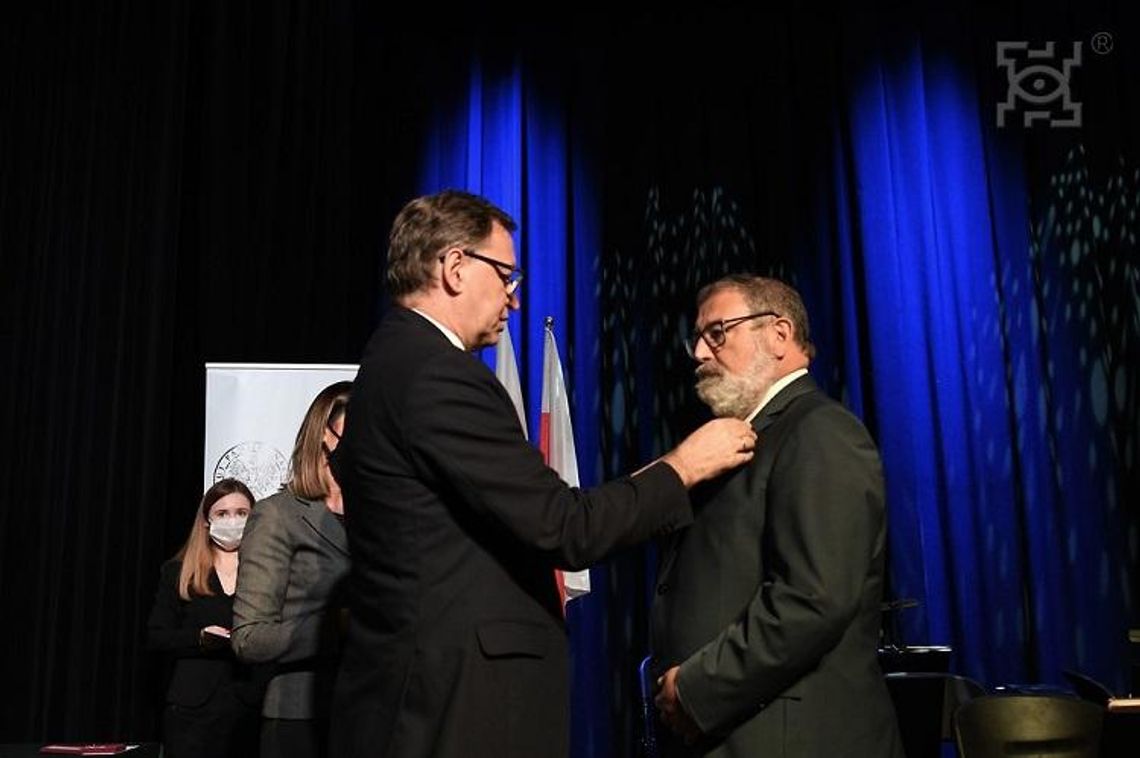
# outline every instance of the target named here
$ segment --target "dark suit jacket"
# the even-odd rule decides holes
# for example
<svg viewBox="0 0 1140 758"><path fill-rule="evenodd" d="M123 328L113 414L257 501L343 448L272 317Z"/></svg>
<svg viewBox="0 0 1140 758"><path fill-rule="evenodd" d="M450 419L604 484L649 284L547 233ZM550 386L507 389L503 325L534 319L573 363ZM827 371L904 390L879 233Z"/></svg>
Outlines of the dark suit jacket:
<svg viewBox="0 0 1140 758"><path fill-rule="evenodd" d="M257 704L261 695L262 681L255 679L252 669L238 663L227 646L204 648L199 643L200 630L213 624L227 628L232 626L232 597L225 594L215 572L210 572L209 585L215 594L184 600L178 594L177 584L182 565L180 560L173 559L162 565L160 579L147 627L148 649L168 654L175 661L167 696L168 703L188 708L197 708L206 704L221 687L235 687L235 693L244 703Z"/></svg>
<svg viewBox="0 0 1140 758"><path fill-rule="evenodd" d="M805 375L778 392L753 423L760 440L752 463L693 492L697 521L663 549L652 621L653 645L662 668L679 664L678 685L683 704L709 738L687 750L667 737L664 755L869 757L901 755L895 718L876 658L884 567L885 513L880 461L872 440L857 419L818 390L811 378Z"/></svg>
<svg viewBox="0 0 1140 758"><path fill-rule="evenodd" d="M507 393L478 357L455 348L432 324L410 310L393 308L367 345L334 465L345 494L346 525L354 560L350 579L351 621L333 716L331 753L342 756L561 756L568 751L567 641L552 568L582 569L616 548L691 522L688 496L675 472L665 464L585 492L565 485L525 439Z"/></svg>
<svg viewBox="0 0 1140 758"><path fill-rule="evenodd" d="M274 664L274 672L266 690L261 713L267 718L308 719L324 715L329 704L339 645L336 617L342 587L350 562L343 524L321 501L308 500L283 490L255 504L242 538L231 644L240 659L251 662Z"/></svg>

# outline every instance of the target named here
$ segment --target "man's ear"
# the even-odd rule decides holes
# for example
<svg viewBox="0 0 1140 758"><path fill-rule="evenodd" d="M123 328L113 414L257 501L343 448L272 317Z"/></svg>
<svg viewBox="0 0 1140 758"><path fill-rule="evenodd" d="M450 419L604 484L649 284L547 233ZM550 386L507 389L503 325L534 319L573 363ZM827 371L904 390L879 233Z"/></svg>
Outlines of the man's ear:
<svg viewBox="0 0 1140 758"><path fill-rule="evenodd" d="M793 343L794 339L794 327L790 320L786 318L780 317L775 320L771 327L772 338L771 343L771 348L776 358L783 358Z"/></svg>
<svg viewBox="0 0 1140 758"><path fill-rule="evenodd" d="M463 252L457 248L452 248L444 253L442 257L441 287L449 294L457 294L463 290Z"/></svg>

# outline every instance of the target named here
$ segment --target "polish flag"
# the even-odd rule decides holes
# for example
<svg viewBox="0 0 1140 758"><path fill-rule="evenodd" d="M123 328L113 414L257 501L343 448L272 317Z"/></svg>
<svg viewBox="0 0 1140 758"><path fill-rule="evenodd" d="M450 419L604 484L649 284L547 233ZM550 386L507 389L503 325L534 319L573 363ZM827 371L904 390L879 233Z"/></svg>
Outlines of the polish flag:
<svg viewBox="0 0 1140 758"><path fill-rule="evenodd" d="M546 317L545 329L542 396L539 448L548 466L555 470L566 483L573 487L579 487L579 475L568 401L561 365L553 332L553 317ZM555 571L560 593L564 606L566 601L590 592L590 579L588 569L577 572Z"/></svg>
<svg viewBox="0 0 1140 758"><path fill-rule="evenodd" d="M504 328L496 347L496 361L495 374L506 390L514 405L524 438L528 438L526 416L523 403L520 379L509 328Z"/></svg>

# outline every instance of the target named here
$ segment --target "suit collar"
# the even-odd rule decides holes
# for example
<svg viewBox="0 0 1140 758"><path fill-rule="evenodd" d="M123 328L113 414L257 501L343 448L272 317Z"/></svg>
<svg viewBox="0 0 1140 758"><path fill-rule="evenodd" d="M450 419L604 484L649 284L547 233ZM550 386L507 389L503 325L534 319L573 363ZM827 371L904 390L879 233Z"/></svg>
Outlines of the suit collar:
<svg viewBox="0 0 1140 758"><path fill-rule="evenodd" d="M465 356L481 366L487 367L477 351L458 350L440 330L421 314L403 306L393 304L384 317L384 326L389 325L397 330L411 329L416 333L415 337L409 338L416 340L414 349L419 353L425 351L455 353ZM410 339L400 334L401 339Z"/></svg>
<svg viewBox="0 0 1140 758"><path fill-rule="evenodd" d="M458 349L465 352L467 351L460 337L452 330L422 309L413 308L412 311L423 318L443 334L452 345Z"/></svg>
<svg viewBox="0 0 1140 758"><path fill-rule="evenodd" d="M759 432L770 426L791 403L795 399L810 392L817 391L818 387L811 376L807 374L797 379L777 393L765 406L758 416L753 421L753 427L755 431Z"/></svg>
<svg viewBox="0 0 1140 758"><path fill-rule="evenodd" d="M392 304L385 318L396 324L413 329L427 339L432 340L433 344L441 347L445 346L450 349L454 349L453 345L441 331L422 315L401 305Z"/></svg>

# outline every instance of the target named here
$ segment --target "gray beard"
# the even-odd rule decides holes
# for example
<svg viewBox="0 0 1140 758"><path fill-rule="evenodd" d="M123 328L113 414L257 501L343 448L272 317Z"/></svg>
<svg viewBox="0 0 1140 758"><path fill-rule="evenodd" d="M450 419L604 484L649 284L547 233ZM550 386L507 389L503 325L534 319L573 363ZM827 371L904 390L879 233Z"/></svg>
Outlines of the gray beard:
<svg viewBox="0 0 1140 758"><path fill-rule="evenodd" d="M696 386L696 391L699 397L712 411L715 416L745 419L748 415L759 403L765 389L762 385L762 380L754 370L750 370L743 377L726 373L707 373L699 376Z"/></svg>

